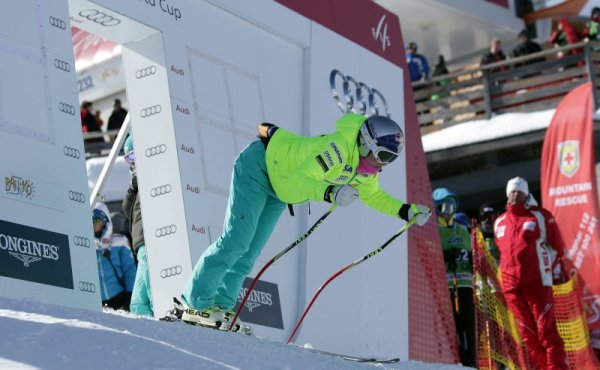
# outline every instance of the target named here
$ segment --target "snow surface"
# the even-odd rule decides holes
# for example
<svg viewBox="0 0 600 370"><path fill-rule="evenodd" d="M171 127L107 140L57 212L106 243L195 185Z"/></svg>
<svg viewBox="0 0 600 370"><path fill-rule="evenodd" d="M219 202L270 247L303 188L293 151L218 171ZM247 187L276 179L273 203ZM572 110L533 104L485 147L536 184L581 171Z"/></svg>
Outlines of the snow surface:
<svg viewBox="0 0 600 370"><path fill-rule="evenodd" d="M444 370L467 369L458 365L427 364L415 361L405 361L393 364L361 364L322 354L311 352L294 346L255 337L192 326L182 323L172 323L136 317L128 313L109 310L102 312L44 304L28 299L16 299L0 298L0 369L22 370L47 369L222 369L266 370L270 369L293 370L321 369L325 370L382 369L421 370L429 369Z"/></svg>
<svg viewBox="0 0 600 370"><path fill-rule="evenodd" d="M423 148L425 153L481 142L493 140L504 137L518 135L527 132L545 129L548 127L556 109L554 109L530 113L508 113L492 117L490 120L477 120L459 124L427 134L422 137Z"/></svg>

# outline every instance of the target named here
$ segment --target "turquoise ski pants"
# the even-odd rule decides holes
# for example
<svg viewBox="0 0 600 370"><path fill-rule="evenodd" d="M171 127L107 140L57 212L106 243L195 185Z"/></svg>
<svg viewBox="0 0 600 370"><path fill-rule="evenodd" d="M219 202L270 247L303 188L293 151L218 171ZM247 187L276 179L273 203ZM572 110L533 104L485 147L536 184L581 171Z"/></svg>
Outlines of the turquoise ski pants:
<svg viewBox="0 0 600 370"><path fill-rule="evenodd" d="M214 305L229 309L234 308L245 277L251 272L255 262L265 245L286 205L278 199L271 185L267 174L264 144L259 141L255 141L242 151L234 163L228 206L223 228L223 234L211 245L202 254L184 288L182 295L183 302L193 309L204 309Z"/></svg>
<svg viewBox="0 0 600 370"><path fill-rule="evenodd" d="M147 261L146 247L142 244L139 248L137 253L138 263L132 295L130 305L130 312L140 316L153 316L153 312L150 287L148 266Z"/></svg>

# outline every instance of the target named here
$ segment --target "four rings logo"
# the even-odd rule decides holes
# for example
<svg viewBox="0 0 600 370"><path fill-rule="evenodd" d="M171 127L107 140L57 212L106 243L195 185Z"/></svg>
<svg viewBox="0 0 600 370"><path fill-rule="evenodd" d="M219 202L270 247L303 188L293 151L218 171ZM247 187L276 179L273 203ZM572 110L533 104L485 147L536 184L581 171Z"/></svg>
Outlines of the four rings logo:
<svg viewBox="0 0 600 370"><path fill-rule="evenodd" d="M330 85L333 98L340 109L343 113L353 113L369 115L385 115L390 118L389 108L386 100L382 93L375 88L371 88L363 82L356 81L353 77L345 75L337 69L333 69L330 75ZM342 85L341 98L337 85L341 79Z"/></svg>
<svg viewBox="0 0 600 370"><path fill-rule="evenodd" d="M155 197L163 195L171 192L172 188L173 187L169 184L167 184L165 185L159 186L151 189L150 193L151 197Z"/></svg>
<svg viewBox="0 0 600 370"><path fill-rule="evenodd" d="M96 288L95 284L91 282L79 281L78 287L80 291L88 293L94 293L96 292Z"/></svg>
<svg viewBox="0 0 600 370"><path fill-rule="evenodd" d="M166 152L167 148L165 144L162 144L146 149L145 153L146 157L149 157L164 153Z"/></svg>
<svg viewBox="0 0 600 370"><path fill-rule="evenodd" d="M161 237L162 237L173 234L177 231L177 229L176 225L172 225L162 227L155 230L155 236L160 238Z"/></svg>
<svg viewBox="0 0 600 370"><path fill-rule="evenodd" d="M147 77L156 73L157 69L155 65L153 65L138 70L135 72L135 76L137 79L141 79L142 78Z"/></svg>
<svg viewBox="0 0 600 370"><path fill-rule="evenodd" d="M161 112L161 106L159 105L155 105L143 109L140 111L140 115L143 119L144 118L158 114Z"/></svg>
<svg viewBox="0 0 600 370"><path fill-rule="evenodd" d="M71 66L68 62L58 59L55 58L53 63L55 68L62 70L66 72L70 72L71 70Z"/></svg>
<svg viewBox="0 0 600 370"><path fill-rule="evenodd" d="M77 80L77 86L78 92L82 92L89 89L94 87L94 84L92 76L86 76Z"/></svg>
<svg viewBox="0 0 600 370"><path fill-rule="evenodd" d="M51 16L49 18L49 23L54 27L64 30L66 29L66 23L62 20L58 18Z"/></svg>
<svg viewBox="0 0 600 370"><path fill-rule="evenodd" d="M75 115L76 111L75 107L73 105L62 102L59 102L58 107L61 112L72 115Z"/></svg>
<svg viewBox="0 0 600 370"><path fill-rule="evenodd" d="M182 273L182 266L178 265L170 267L161 270L160 273L161 278L165 278L172 277L178 275Z"/></svg>
<svg viewBox="0 0 600 370"><path fill-rule="evenodd" d="M85 195L82 193L73 191L69 191L68 194L69 201L70 200L75 202L84 203L85 203L86 199Z"/></svg>
<svg viewBox="0 0 600 370"><path fill-rule="evenodd" d="M119 19L111 15L107 14L95 9L84 10L79 12L79 15L89 20L106 27L115 26L121 23Z"/></svg>
<svg viewBox="0 0 600 370"><path fill-rule="evenodd" d="M80 154L81 154L79 150L75 148L67 146L64 146L63 148L63 152L65 156L70 157L77 159L80 158Z"/></svg>
<svg viewBox="0 0 600 370"><path fill-rule="evenodd" d="M73 238L73 243L78 246L88 248L91 246L91 242L90 239L82 236L74 235Z"/></svg>

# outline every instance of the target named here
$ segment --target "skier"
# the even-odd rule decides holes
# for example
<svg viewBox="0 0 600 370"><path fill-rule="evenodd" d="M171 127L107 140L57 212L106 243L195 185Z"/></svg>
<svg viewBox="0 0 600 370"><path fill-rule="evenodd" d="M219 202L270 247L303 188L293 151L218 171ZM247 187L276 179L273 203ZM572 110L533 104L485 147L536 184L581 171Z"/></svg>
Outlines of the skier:
<svg viewBox="0 0 600 370"><path fill-rule="evenodd" d="M569 369L563 342L557 329L554 313L554 300L552 291L553 273L558 275L561 265L560 260L564 253L564 244L553 216L549 211L539 206L529 192L527 181L518 176L508 181L506 189L507 201L506 212L499 216L494 225L495 237L500 255L500 270L502 274L502 288L508 307L513 314L526 347L537 369Z"/></svg>
<svg viewBox="0 0 600 370"><path fill-rule="evenodd" d="M103 306L129 311L131 295L136 273L136 268L131 251L128 240L124 235L118 234L113 234L112 227L112 223L108 215L109 214L107 206L103 202L98 202L93 211L93 225L95 237L101 297Z"/></svg>
<svg viewBox="0 0 600 370"><path fill-rule="evenodd" d="M152 303L146 249L144 237L140 202L138 192L137 176L135 162L135 155L133 147L133 140L130 134L125 141L123 147L125 155L125 159L130 165L131 180L122 205L126 217L129 222L131 235L133 242L133 249L137 259L137 271L131 301L131 312L137 315L144 316L153 316L153 307Z"/></svg>
<svg viewBox="0 0 600 370"><path fill-rule="evenodd" d="M299 204L312 200L333 203L339 206L347 206L357 198L367 205L386 214L408 221L416 217L416 224L424 225L432 213L426 205L404 203L379 188L378 174L386 165L395 160L403 149L404 135L399 126L388 117L348 114L341 117L336 124L337 131L331 134L312 137L305 137L268 123L259 124L259 140L252 143L242 151L234 162L229 202L222 235L202 254L185 286L182 294L183 306L182 320L186 322L215 327L221 330L229 330L231 321L235 314L233 310L245 276L250 273L256 260L274 228L277 221L287 204ZM251 334L251 327L237 320L235 330Z"/></svg>
<svg viewBox="0 0 600 370"><path fill-rule="evenodd" d="M467 228L455 220L455 216L459 203L457 195L446 188L438 188L433 191L432 196L436 207L438 226L441 240L454 316L456 330L458 338L460 361L465 366L475 366L475 352L474 313L472 271L472 250L470 233Z"/></svg>

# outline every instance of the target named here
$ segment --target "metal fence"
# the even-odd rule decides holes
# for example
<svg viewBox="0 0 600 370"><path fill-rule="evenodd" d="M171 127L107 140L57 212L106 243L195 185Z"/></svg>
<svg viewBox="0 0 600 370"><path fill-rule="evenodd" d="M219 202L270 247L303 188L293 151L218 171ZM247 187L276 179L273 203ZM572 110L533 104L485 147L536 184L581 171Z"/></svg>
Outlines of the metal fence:
<svg viewBox="0 0 600 370"><path fill-rule="evenodd" d="M513 112L534 112L554 108L563 96L575 87L591 80L593 87L596 110L600 105L600 42L582 42L577 44L547 50L537 53L475 68L468 69L433 78L426 81L413 83L414 96L422 135L458 123L479 119L490 119L493 115Z"/></svg>

